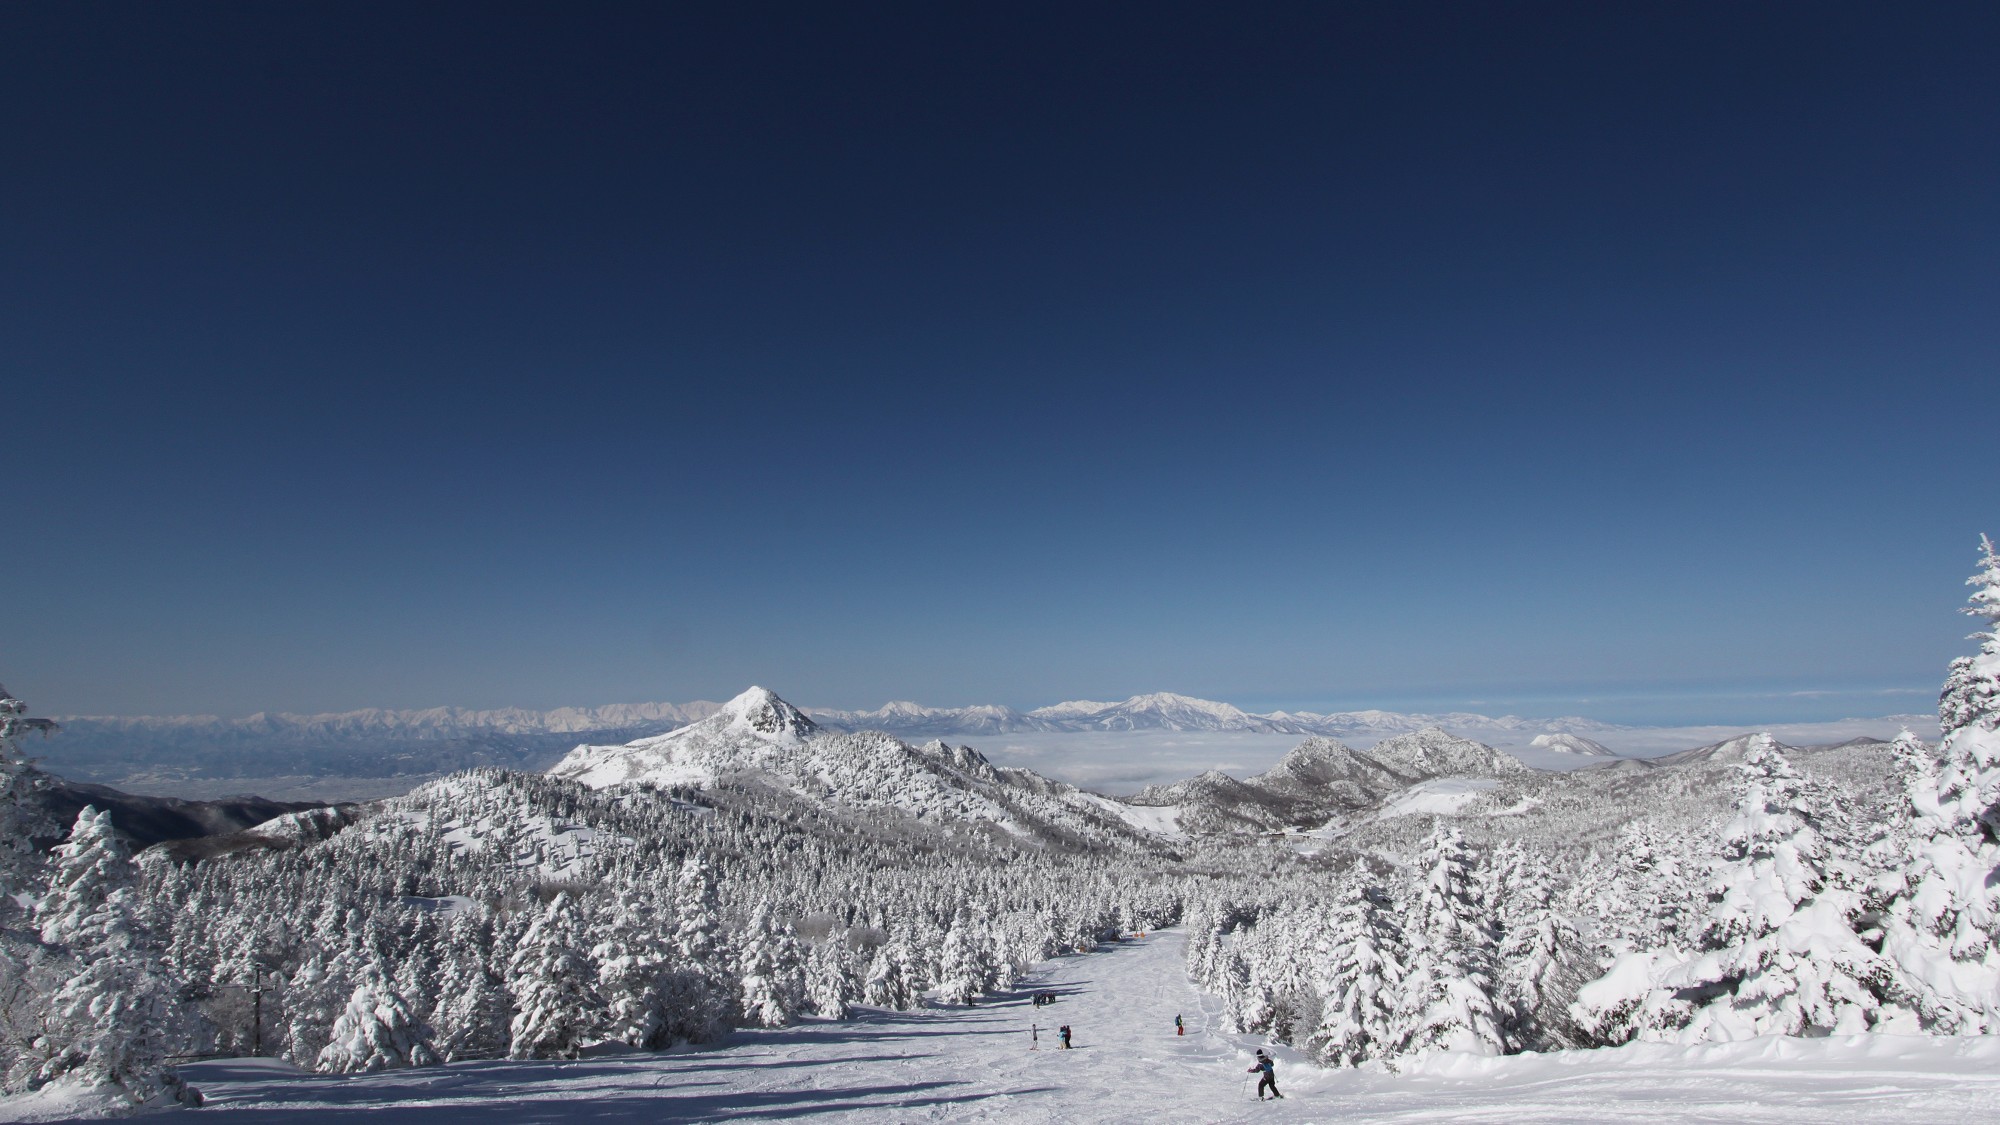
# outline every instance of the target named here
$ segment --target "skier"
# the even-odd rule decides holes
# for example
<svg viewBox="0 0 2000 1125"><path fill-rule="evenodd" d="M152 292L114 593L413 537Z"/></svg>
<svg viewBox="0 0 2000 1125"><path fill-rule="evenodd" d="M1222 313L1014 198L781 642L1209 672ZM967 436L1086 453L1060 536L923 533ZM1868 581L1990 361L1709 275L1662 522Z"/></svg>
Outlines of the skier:
<svg viewBox="0 0 2000 1125"><path fill-rule="evenodd" d="M1059 1032L1061 1043L1061 1048L1065 1050L1071 1049L1071 1039L1072 1033L1069 1025L1061 1025Z"/></svg>
<svg viewBox="0 0 2000 1125"><path fill-rule="evenodd" d="M1261 1071L1263 1075L1257 1086L1258 1100L1265 1100L1264 1090L1267 1085L1273 1098L1282 1099L1283 1095L1278 1091L1275 1079L1274 1062L1261 1047L1256 1052L1257 1063L1248 1069L1250 1073Z"/></svg>
<svg viewBox="0 0 2000 1125"><path fill-rule="evenodd" d="M1031 1050L1038 1050L1038 1025L1031 1024Z"/></svg>
<svg viewBox="0 0 2000 1125"><path fill-rule="evenodd" d="M1184 1028L1182 1016L1177 1014L1174 1021L1177 1036L1184 1035Z"/></svg>

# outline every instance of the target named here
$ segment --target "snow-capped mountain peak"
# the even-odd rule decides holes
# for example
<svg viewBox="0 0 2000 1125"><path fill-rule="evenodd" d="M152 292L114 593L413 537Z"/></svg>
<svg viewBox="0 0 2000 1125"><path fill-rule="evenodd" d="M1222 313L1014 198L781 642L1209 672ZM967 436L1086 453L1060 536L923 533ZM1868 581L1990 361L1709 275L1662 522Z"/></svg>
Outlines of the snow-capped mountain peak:
<svg viewBox="0 0 2000 1125"><path fill-rule="evenodd" d="M890 809L936 824L982 825L1019 838L1107 843L1131 840L1134 829L1112 803L1022 769L997 769L975 750L937 740L918 748L884 732L826 730L769 690L753 686L708 718L669 733L620 745L580 745L548 772L593 788L633 785L711 788L748 783L787 793L799 800L875 815Z"/></svg>
<svg viewBox="0 0 2000 1125"><path fill-rule="evenodd" d="M1571 733L1555 732L1535 736L1529 745L1533 748L1568 754L1599 756L1615 756L1613 751L1602 744L1591 739Z"/></svg>
<svg viewBox="0 0 2000 1125"><path fill-rule="evenodd" d="M817 725L802 712L767 689L753 686L728 702L714 715L686 729L690 731L703 727L703 734L739 734L776 742L795 742L817 730Z"/></svg>
<svg viewBox="0 0 2000 1125"><path fill-rule="evenodd" d="M1168 692L1134 695L1122 702L1070 701L1028 712L1027 718L1060 725L1066 729L1125 730L1157 729L1176 730L1271 730L1274 726L1263 717L1249 715L1231 704L1195 698Z"/></svg>
<svg viewBox="0 0 2000 1125"><path fill-rule="evenodd" d="M1767 745L1787 754L1800 753L1800 748L1779 743L1766 732L1751 732L1722 741L1653 759L1655 765L1679 765L1695 763L1725 764L1741 762L1754 750Z"/></svg>
<svg viewBox="0 0 2000 1125"><path fill-rule="evenodd" d="M1381 741L1370 750L1370 757L1384 766L1410 777L1476 776L1489 777L1528 772L1528 767L1510 755L1486 745L1454 735L1438 727L1428 727Z"/></svg>

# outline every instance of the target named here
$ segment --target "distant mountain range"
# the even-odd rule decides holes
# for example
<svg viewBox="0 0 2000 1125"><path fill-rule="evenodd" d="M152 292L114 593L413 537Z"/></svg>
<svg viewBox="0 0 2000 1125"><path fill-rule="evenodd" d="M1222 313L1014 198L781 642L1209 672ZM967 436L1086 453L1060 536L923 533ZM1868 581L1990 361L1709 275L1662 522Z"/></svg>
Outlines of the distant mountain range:
<svg viewBox="0 0 2000 1125"><path fill-rule="evenodd" d="M580 745L548 772L596 788L635 785L700 789L758 784L807 800L845 808L897 812L933 825L974 824L1040 843L1115 845L1149 837L1221 832L1264 832L1320 825L1335 817L1376 809L1390 796L1433 777L1495 779L1528 775L1530 768L1503 751L1432 728L1399 734L1360 752L1324 736L1310 736L1269 772L1243 781L1215 771L1123 799L1098 795L1021 768L995 767L975 751L936 740L918 747L882 731L831 731L766 689L753 687L709 717L673 732L620 745ZM1113 722L1145 713L1187 721L1254 719L1232 708L1219 716L1193 699L1151 696L1127 703ZM1077 719L1099 721L1113 705L1079 704Z"/></svg>
<svg viewBox="0 0 2000 1125"><path fill-rule="evenodd" d="M659 703L621 704L590 708L568 707L545 711L511 708L480 710L444 707L415 710L370 709L310 715L262 712L234 720L204 715L160 716L59 716L56 720L68 735L104 736L124 732L154 740L185 739L205 742L267 740L338 742L390 735L418 739L454 739L477 733L539 734L544 733L576 733L661 725L669 729L713 715L721 704L699 701L685 704Z"/></svg>
<svg viewBox="0 0 2000 1125"><path fill-rule="evenodd" d="M373 709L310 715L265 712L231 720L214 716L60 717L61 735L35 747L58 773L87 780L126 783L149 779L351 776L392 777L485 766L544 770L580 742L620 743L670 732L713 716L724 704L696 700L688 703L639 703L587 708L473 710L449 707L414 710ZM1170 693L1149 693L1118 702L1072 701L1026 711L999 705L941 708L895 701L873 711L802 708L818 726L843 732L882 731L906 738L985 737L1021 732L1235 732L1378 739L1438 726L1462 734L1546 734L1570 736L1578 753L1595 744L1582 735L1625 729L1585 718L1530 719L1465 713L1409 714L1375 710L1322 714L1307 712L1248 713L1230 704Z"/></svg>
<svg viewBox="0 0 2000 1125"><path fill-rule="evenodd" d="M1118 704L1076 702L1024 713L989 707L950 711L895 704L875 712L825 712L847 721L833 726L755 686L727 703L558 712L369 712L300 720L323 754L370 744L404 720L402 745L428 748L423 764L507 745L534 749L548 773L595 789L635 785L681 790L756 792L832 810L1061 848L1150 848L1149 840L1238 833L1337 833L1416 812L1454 815L1506 785L1510 805L1481 815L1519 815L1575 785L1594 791L1622 783L1592 779L1685 768L1702 773L1704 787L1769 735L1750 734L1649 761L1617 757L1586 736L1554 731L1532 739L1532 749L1601 760L1574 773L1536 771L1507 752L1434 725L1393 733L1357 750L1325 734L1310 734L1263 774L1241 778L1213 770L1124 797L1105 796L1019 767L997 766L968 746L903 738L880 727L951 722L970 711L979 722L1032 730L1274 730L1273 720L1355 722L1351 716L1253 715L1223 704L1170 695L1141 696ZM284 846L265 822L291 824L306 806L241 797L205 802L128 796L100 787L56 782L45 796L59 822L87 800L113 808L115 824L142 841L181 840L182 849ZM1831 769L1880 774L1881 740L1859 737L1834 746L1780 748L1804 761L1826 757ZM671 730L596 741L559 728L592 715L643 725L675 724ZM371 803L332 810L333 820L292 825L314 840L379 806ZM261 716L221 728L254 744L257 730L283 732L283 721ZM216 720L163 720L160 729L188 733ZM1414 717L1369 711L1370 731ZM1473 717L1516 733L1524 720ZM125 720L119 729L146 731L145 721ZM568 752L546 753L558 739Z"/></svg>
<svg viewBox="0 0 2000 1125"><path fill-rule="evenodd" d="M820 724L855 730L883 730L901 734L971 735L1022 732L1162 731L1199 732L1245 732L1331 736L1392 736L1432 727L1499 732L1577 733L1614 731L1625 728L1581 717L1532 719L1510 716L1492 717L1473 713L1409 714L1377 710L1332 713L1292 712L1250 713L1226 703L1169 693L1148 693L1117 702L1071 701L1024 712L993 705L958 708L935 708L899 701L873 711L806 710Z"/></svg>
<svg viewBox="0 0 2000 1125"><path fill-rule="evenodd" d="M1138 731L1234 731L1310 735L1348 733L1397 734L1435 726L1517 732L1602 732L1625 728L1580 717L1537 719L1467 713L1409 714L1377 710L1332 713L1294 712L1249 713L1227 703L1162 692L1137 695L1121 702L1069 701L1024 712L1001 704L938 709L911 702L892 702L872 711L802 708L818 725L854 730L971 735L1018 732ZM714 715L723 705L707 700L684 703L640 703L539 711L517 708L478 710L444 707L416 710L373 709L310 715L262 712L236 720L203 715L165 716L58 716L68 735L98 737L125 734L155 742L198 741L204 744L269 740L335 742L391 736L420 740L448 740L478 734L576 734L647 727L674 729Z"/></svg>

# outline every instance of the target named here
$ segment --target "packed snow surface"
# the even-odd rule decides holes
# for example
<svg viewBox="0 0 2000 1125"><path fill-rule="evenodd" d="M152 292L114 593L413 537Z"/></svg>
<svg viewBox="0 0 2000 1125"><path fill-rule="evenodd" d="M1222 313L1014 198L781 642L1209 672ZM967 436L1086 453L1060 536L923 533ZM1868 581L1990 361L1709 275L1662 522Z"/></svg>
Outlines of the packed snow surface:
<svg viewBox="0 0 2000 1125"><path fill-rule="evenodd" d="M1107 799L1096 794L1080 793L1081 798L1115 815L1133 827L1144 831L1167 836L1184 836L1180 823L1180 809L1173 806L1137 806Z"/></svg>
<svg viewBox="0 0 2000 1125"><path fill-rule="evenodd" d="M1456 1121L1925 1122L1986 1121L2000 1110L2000 1039L1857 1036L1806 1040L1771 1037L1698 1048L1645 1044L1611 1050L1491 1058L1446 1054L1405 1061L1399 1075L1373 1069L1324 1071L1304 1065L1289 1048L1273 1048L1285 1101L1258 1104L1250 1095L1249 1057L1258 1040L1224 1033L1217 1025L1218 1002L1195 992L1185 980L1180 934L1162 933L1047 964L1015 993L973 1006L904 1013L865 1011L858 1020L739 1032L720 1049L600 1057L565 1063L489 1061L344 1077L305 1075L268 1059L192 1063L183 1071L210 1099L204 1114L239 1123L337 1121L389 1110L380 1120L477 1119L489 1123L810 1119L815 1121L1196 1122ZM53 1106L0 1103L0 1116L46 1120ZM1072 1025L1077 1050L1057 1051L1053 1027ZM1054 1006L1032 1007L1032 991L1056 992ZM1174 1016L1184 1017L1189 1034L1175 1037Z"/></svg>
<svg viewBox="0 0 2000 1125"><path fill-rule="evenodd" d="M1376 815L1381 819L1415 815L1456 815L1462 812L1483 794L1498 786L1498 780L1490 778L1449 777L1430 780L1411 787L1388 801Z"/></svg>

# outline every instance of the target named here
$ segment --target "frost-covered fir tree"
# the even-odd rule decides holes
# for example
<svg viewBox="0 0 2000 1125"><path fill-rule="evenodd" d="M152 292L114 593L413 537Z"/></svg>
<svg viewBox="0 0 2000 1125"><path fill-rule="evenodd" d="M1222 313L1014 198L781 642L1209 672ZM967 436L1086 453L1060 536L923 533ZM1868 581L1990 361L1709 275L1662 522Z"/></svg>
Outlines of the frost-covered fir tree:
<svg viewBox="0 0 2000 1125"><path fill-rule="evenodd" d="M486 952L466 928L457 929L465 946L448 945L440 977L440 992L432 1020L438 1032L437 1047L442 1058L449 1062L496 1057L507 1052L512 1011L509 996L487 965Z"/></svg>
<svg viewBox="0 0 2000 1125"><path fill-rule="evenodd" d="M34 918L25 915L20 902L32 900L44 881L44 860L34 847L33 839L53 834L55 826L34 801L34 794L46 784L46 778L27 758L20 742L29 732L46 734L56 729L51 721L26 717L26 705L0 686L0 1087L16 1091L40 1084L42 1060L33 1045L46 1020L47 1000L68 973L38 940Z"/></svg>
<svg viewBox="0 0 2000 1125"><path fill-rule="evenodd" d="M1982 535L1980 569L1967 583L1975 588L1965 612L1982 619L1986 627L1972 636L1981 643L1978 653L1952 661L1940 701L1941 764L1908 731L1895 743L1908 799L1903 863L1882 882L1888 899L1883 920L1883 950L1922 991L1931 1008L1925 1012L1936 1031L1987 1034L2000 1029L2000 829L2000 558L1990 540Z"/></svg>
<svg viewBox="0 0 2000 1125"><path fill-rule="evenodd" d="M68 841L57 850L47 889L36 914L46 942L63 946L75 962L74 973L49 1000L46 1030L33 1049L43 1060L38 1078L84 1085L116 1087L137 1103L164 1101L199 1102L198 1096L184 1084L166 1060L191 1048L199 1031L161 961L154 940L140 924L131 864L105 813L86 806Z"/></svg>
<svg viewBox="0 0 2000 1125"><path fill-rule="evenodd" d="M1504 1020L1495 1000L1494 960L1496 939L1490 907L1477 893L1473 859L1457 829L1442 826L1434 832L1418 862L1422 877L1412 898L1406 935L1409 955L1400 1012L1407 1051L1449 1050L1498 1055L1506 1050Z"/></svg>
<svg viewBox="0 0 2000 1125"><path fill-rule="evenodd" d="M1405 951L1382 892L1357 880L1343 897L1316 952L1316 984L1323 998L1319 1023L1309 1034L1303 1046L1325 1065L1350 1066L1399 1051L1404 1032L1398 1020L1398 1002L1403 984Z"/></svg>
<svg viewBox="0 0 2000 1125"><path fill-rule="evenodd" d="M315 1066L320 1052L329 1040L333 1023L344 1006L345 995L349 993L344 981L329 972L324 958L316 951L307 955L291 975L283 994L286 1012L284 1053L293 1063L309 1069Z"/></svg>
<svg viewBox="0 0 2000 1125"><path fill-rule="evenodd" d="M728 946L722 926L720 905L713 877L706 864L692 854L683 862L674 884L676 923L673 940L673 965L665 985L664 1000L670 1038L681 1041L708 1042L725 1034L734 1017L736 1005L736 982L725 967L734 965L734 953Z"/></svg>
<svg viewBox="0 0 2000 1125"><path fill-rule="evenodd" d="M1701 884L1698 864L1691 875L1687 861L1687 840L1676 837L1649 820L1628 827L1620 836L1618 860L1621 869L1615 885L1603 905L1618 922L1616 935L1642 947L1660 947L1684 942L1683 930L1706 904L1697 901Z"/></svg>
<svg viewBox="0 0 2000 1125"><path fill-rule="evenodd" d="M956 915L941 944L937 987L939 1001L946 1004L969 1005L989 986L990 980L973 922L967 912L962 910Z"/></svg>
<svg viewBox="0 0 2000 1125"><path fill-rule="evenodd" d="M111 894L132 884L132 865L107 811L87 805L81 810L67 840L55 850L53 866L34 915L44 943L73 947L80 952L100 948L112 939L107 927L129 924L130 919L110 907Z"/></svg>
<svg viewBox="0 0 2000 1125"><path fill-rule="evenodd" d="M361 981L332 1028L329 1041L317 1058L317 1069L324 1073L366 1073L389 1069L435 1065L439 1060L429 1041L429 1030L416 1019L409 1004L378 965L371 965L361 973Z"/></svg>
<svg viewBox="0 0 2000 1125"><path fill-rule="evenodd" d="M34 795L47 785L47 777L25 755L23 739L31 733L46 735L58 729L50 720L26 717L27 706L0 685L0 912L13 907L12 895L35 887L40 881L41 858L34 849L33 839L53 834L57 828L34 801Z"/></svg>
<svg viewBox="0 0 2000 1125"><path fill-rule="evenodd" d="M670 1040L668 1002L670 960L666 943L639 897L628 893L613 900L599 920L600 937L590 954L599 967L599 991L608 1005L604 1029L605 1037L636 1047L654 1049L667 1046Z"/></svg>
<svg viewBox="0 0 2000 1125"><path fill-rule="evenodd" d="M909 950L900 937L879 946L872 959L863 988L863 1001L872 1006L901 1011L911 1010L919 1006L919 989Z"/></svg>
<svg viewBox="0 0 2000 1125"><path fill-rule="evenodd" d="M753 1026L780 1027L796 1022L803 1004L804 978L802 957L789 927L777 924L768 904L760 903L753 914L740 951L741 1008L745 1021Z"/></svg>
<svg viewBox="0 0 2000 1125"><path fill-rule="evenodd" d="M2000 746L1992 736L2000 733L2000 553L1989 538L1982 535L1979 569L1966 583L1975 588L1963 613L1981 619L1985 626L1970 637L1981 642L1979 652L1955 659L1950 666L1940 702L1940 724L1948 740L1961 735L1958 763L1971 768L1966 799L1959 811L1984 823L1990 835L2000 832L2000 779L1988 775L2000 765ZM1954 760L1948 749L1947 762Z"/></svg>
<svg viewBox="0 0 2000 1125"><path fill-rule="evenodd" d="M1597 975L1598 968L1572 919L1556 900L1556 878L1544 858L1538 856L1525 859L1508 894L1512 920L1502 937L1499 952L1502 1004L1509 1017L1509 1040L1527 1050L1550 1050L1579 1046L1583 1041L1567 1012L1579 989Z"/></svg>
<svg viewBox="0 0 2000 1125"><path fill-rule="evenodd" d="M813 947L807 956L806 975L807 997L814 1013L824 1018L837 1020L846 1019L851 1014L850 1002L859 995L848 953L839 941L830 941Z"/></svg>
<svg viewBox="0 0 2000 1125"><path fill-rule="evenodd" d="M1829 853L1819 828L1825 808L1768 736L1759 737L1745 756L1738 812L1723 830L1723 855L1710 882L1711 903L1699 933L1699 948L1690 956L1671 950L1637 952L1619 960L1604 977L1582 989L1574 1012L1582 1029L1599 1042L1619 1042L1632 1037L1690 1042L1727 1041L1768 1034L1847 1033L1915 1027L1914 997L1890 962L1865 943L1855 928L1864 908L1859 873Z"/></svg>
<svg viewBox="0 0 2000 1125"><path fill-rule="evenodd" d="M508 988L516 1012L511 1023L509 1056L516 1059L576 1058L583 1047L600 1033L606 1005L596 987L597 973L585 951L581 920L574 900L566 892L558 894L537 917L519 943L509 967Z"/></svg>

